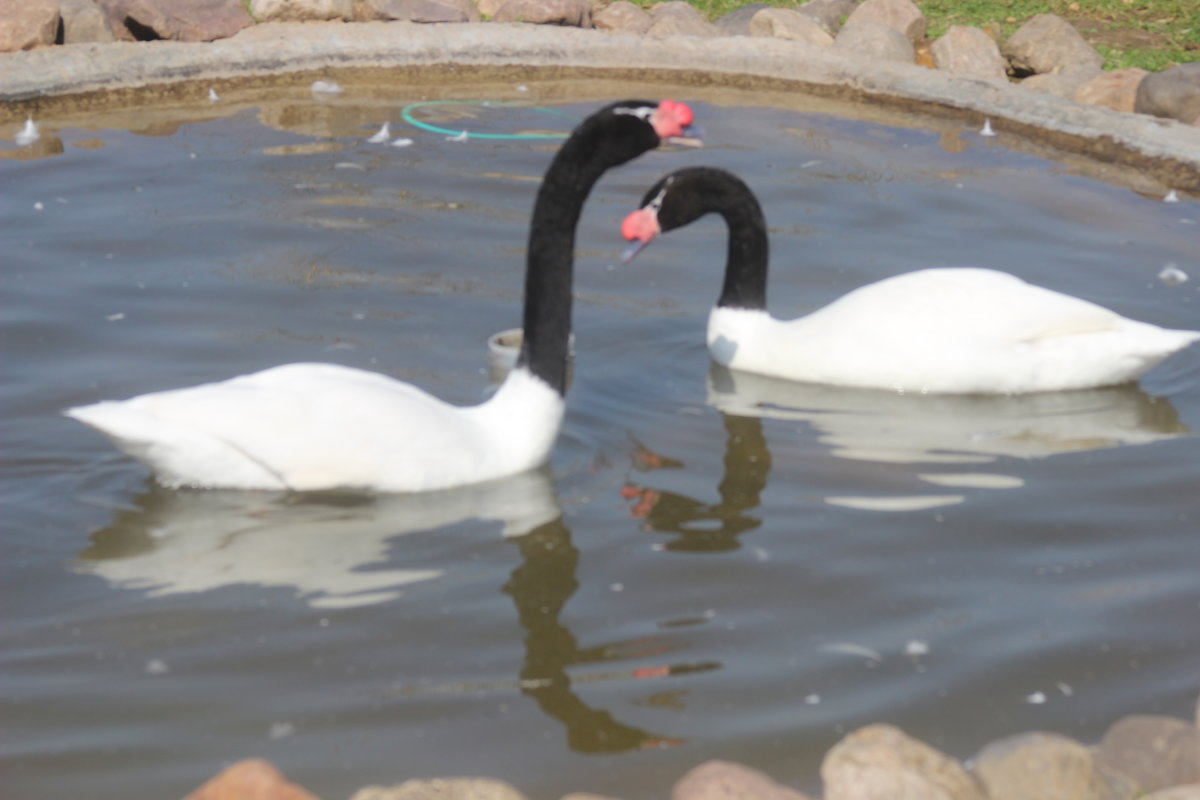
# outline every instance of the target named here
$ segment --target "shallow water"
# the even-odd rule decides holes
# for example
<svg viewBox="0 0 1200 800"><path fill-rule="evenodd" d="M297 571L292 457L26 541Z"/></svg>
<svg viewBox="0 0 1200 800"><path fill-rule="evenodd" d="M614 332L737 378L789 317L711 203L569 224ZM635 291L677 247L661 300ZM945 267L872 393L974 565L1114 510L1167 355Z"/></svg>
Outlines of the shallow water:
<svg viewBox="0 0 1200 800"><path fill-rule="evenodd" d="M575 376L564 430L548 470L490 486L414 498L163 491L98 435L57 413L69 405L212 380L288 361L328 360L399 375L459 403L477 402L489 387L485 337L518 323L525 223L554 142L453 142L399 123L404 97L364 103L344 94L139 131L43 126L45 159L0 161L4 230L2 322L4 535L0 543L8 612L0 647L0 764L8 798L181 796L232 759L263 755L322 797L347 797L357 786L423 776L486 775L507 779L537 800L580 789L632 799L663 796L681 772L709 757L739 760L813 791L821 754L846 731L887 720L961 758L998 736L1038 728L1094 741L1122 713L1191 714L1198 685L1200 578L1200 351L1193 346L1132 387L1021 398L939 398L783 385L709 368L703 320L718 288L725 229L711 220L661 239L630 267L619 267L619 221L657 176L685 165L710 163L738 171L758 193L772 226L771 308L797 316L867 281L930 264L989 265L1167 327L1200 327L1200 207L1105 185L976 133L890 127L811 112L697 103L706 149L652 153L604 178L591 198L578 238ZM540 110L436 111L446 123L492 130L567 129L595 103ZM365 143L386 117L410 148ZM1155 276L1172 261L1194 278L1170 287Z"/></svg>

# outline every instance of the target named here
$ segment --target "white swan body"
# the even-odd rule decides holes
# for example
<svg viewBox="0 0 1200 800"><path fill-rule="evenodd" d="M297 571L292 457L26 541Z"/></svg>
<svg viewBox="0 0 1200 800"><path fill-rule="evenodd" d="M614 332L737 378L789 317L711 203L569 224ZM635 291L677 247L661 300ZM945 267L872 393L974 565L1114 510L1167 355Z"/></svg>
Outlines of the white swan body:
<svg viewBox="0 0 1200 800"><path fill-rule="evenodd" d="M1133 381L1172 354L1200 340L1200 332L1167 329L1128 319L1093 303L1027 283L1007 273L974 267L925 269L892 277L857 289L809 315L793 320L774 319L766 310L767 237L761 211L754 196L740 179L719 169L691 168L668 175L648 192L641 208L627 218L622 231L641 248L661 231L683 226L709 212L722 213L730 228L730 238L724 290L709 317L707 341L713 360L730 368L788 380L908 392L1010 394L1091 388Z"/></svg>
<svg viewBox="0 0 1200 800"><path fill-rule="evenodd" d="M709 315L708 346L715 361L731 368L792 380L858 387L937 393L1020 393L1091 388L1133 381L1173 353L1200 339L1200 332L1169 330L1125 318L1093 303L1027 283L1007 273L979 268L934 268L903 274L861 287L807 316L787 321L775 319L764 310L715 307Z"/></svg>
<svg viewBox="0 0 1200 800"><path fill-rule="evenodd" d="M489 480L534 468L546 460L565 410L562 395L524 368L515 369L492 397L478 406L453 406L410 384L380 374L332 364L295 363L196 387L151 393L123 401L110 401L68 410L66 414L106 433L123 451L152 467L160 484L175 488L188 486L301 491L340 487L368 488L385 492L428 491Z"/></svg>
<svg viewBox="0 0 1200 800"><path fill-rule="evenodd" d="M160 482L170 487L291 490L301 491L346 488L391 492L419 492L480 483L531 469L546 461L562 421L571 323L571 292L575 230L586 196L604 172L668 141L687 135L693 112L683 103L623 101L601 109L578 126L559 151L545 175L534 206L527 251L523 346L517 365L491 399L474 407L452 406L411 385L375 373L329 364L289 364L220 382L69 409L64 413L101 431L127 453L149 465Z"/></svg>

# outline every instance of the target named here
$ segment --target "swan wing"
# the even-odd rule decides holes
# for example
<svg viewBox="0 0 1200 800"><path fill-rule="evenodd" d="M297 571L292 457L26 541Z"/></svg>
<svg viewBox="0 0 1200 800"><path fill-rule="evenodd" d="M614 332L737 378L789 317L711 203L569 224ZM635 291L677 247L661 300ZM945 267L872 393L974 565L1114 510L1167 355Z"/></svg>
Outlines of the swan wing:
<svg viewBox="0 0 1200 800"><path fill-rule="evenodd" d="M67 414L103 432L126 452L150 465L163 485L217 488L310 490L343 487L369 488L387 491L420 491L463 482L463 473L478 469L484 436L464 409L447 404L414 386L376 373L328 364L290 364L224 381L70 409Z"/></svg>

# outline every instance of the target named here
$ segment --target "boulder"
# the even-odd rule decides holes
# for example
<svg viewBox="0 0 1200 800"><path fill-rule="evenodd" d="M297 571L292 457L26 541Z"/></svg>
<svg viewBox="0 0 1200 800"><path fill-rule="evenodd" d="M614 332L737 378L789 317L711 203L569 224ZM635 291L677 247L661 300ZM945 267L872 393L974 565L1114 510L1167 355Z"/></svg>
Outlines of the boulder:
<svg viewBox="0 0 1200 800"><path fill-rule="evenodd" d="M931 50L935 67L958 75L1007 82L1006 63L994 39L981 29L957 25L951 27L933 43Z"/></svg>
<svg viewBox="0 0 1200 800"><path fill-rule="evenodd" d="M114 42L114 33L108 17L93 0L59 0L59 9L62 17L63 43L68 44L91 42Z"/></svg>
<svg viewBox="0 0 1200 800"><path fill-rule="evenodd" d="M855 9L860 0L810 0L796 7L797 11L816 20L832 35L836 34L842 26L842 19L848 17Z"/></svg>
<svg viewBox="0 0 1200 800"><path fill-rule="evenodd" d="M1149 74L1146 70L1138 68L1129 68L1110 72L1103 72L1081 86L1072 98L1081 103L1104 106L1117 111L1130 112L1134 110L1136 92L1141 81Z"/></svg>
<svg viewBox="0 0 1200 800"><path fill-rule="evenodd" d="M369 0L373 8L385 19L421 23L449 23L478 22L481 18L480 11L471 0Z"/></svg>
<svg viewBox="0 0 1200 800"><path fill-rule="evenodd" d="M61 17L57 0L0 0L0 52L5 52L28 49L41 45L55 44Z"/></svg>
<svg viewBox="0 0 1200 800"><path fill-rule="evenodd" d="M1200 800L1200 784L1188 784L1164 789L1140 796L1137 800Z"/></svg>
<svg viewBox="0 0 1200 800"><path fill-rule="evenodd" d="M617 0L609 5L593 13L592 22L595 29L627 32L640 34L645 32L653 25L653 20L649 14L639 7L628 0Z"/></svg>
<svg viewBox="0 0 1200 800"><path fill-rule="evenodd" d="M853 9L846 21L846 27L857 23L868 22L881 23L896 30L905 36L912 44L924 38L926 29L926 21L920 9L910 0L865 0Z"/></svg>
<svg viewBox="0 0 1200 800"><path fill-rule="evenodd" d="M832 47L835 39L815 20L794 10L782 8L770 8L758 11L752 18L749 27L749 35L754 36L761 36L796 41L823 47Z"/></svg>
<svg viewBox="0 0 1200 800"><path fill-rule="evenodd" d="M1058 73L1048 73L1031 75L1020 82L1019 86L1025 89L1044 92L1067 99L1073 99L1077 91L1085 84L1103 72L1097 68L1081 68Z"/></svg>
<svg viewBox="0 0 1200 800"><path fill-rule="evenodd" d="M1121 719L1109 728L1099 745L1096 758L1098 762L1129 776L1137 782L1142 790L1148 792L1180 784L1200 782L1200 729L1185 721L1169 717L1149 715L1133 715Z"/></svg>
<svg viewBox="0 0 1200 800"><path fill-rule="evenodd" d="M1059 72L1082 68L1102 68L1104 57L1084 40L1075 28L1064 19L1052 14L1040 14L1033 17L1019 28L1004 44L1003 52L1015 69L1022 72L1044 73Z"/></svg>
<svg viewBox="0 0 1200 800"><path fill-rule="evenodd" d="M656 6L650 12L653 22L646 34L654 37L679 34L685 35L713 37L725 35L720 28L706 20L699 10L683 0L672 0Z"/></svg>
<svg viewBox="0 0 1200 800"><path fill-rule="evenodd" d="M1015 735L989 744L973 759L973 772L979 779L989 798L1054 798L1058 800L1096 800L1099 795L1092 755L1088 748L1074 740L1057 734L1035 732Z"/></svg>
<svg viewBox="0 0 1200 800"><path fill-rule="evenodd" d="M1189 124L1200 125L1200 62L1192 62L1174 66L1162 71L1148 75L1138 86L1134 108L1135 112L1175 119ZM1197 723L1200 724L1200 702L1197 706Z"/></svg>
<svg viewBox="0 0 1200 800"><path fill-rule="evenodd" d="M562 25L585 28L592 28L591 5L587 0L507 0L498 9L492 19L501 22L520 22Z"/></svg>
<svg viewBox="0 0 1200 800"><path fill-rule="evenodd" d="M523 794L508 784L498 780L483 778L441 778L443 779L411 780L390 787L368 786L355 793L349 800L528 800Z"/></svg>
<svg viewBox="0 0 1200 800"><path fill-rule="evenodd" d="M318 800L315 796L301 787L287 781L283 775L269 762L259 759L247 759L236 763L224 770L187 796L184 800Z"/></svg>
<svg viewBox="0 0 1200 800"><path fill-rule="evenodd" d="M239 0L97 0L108 16L116 37L122 39L121 30L134 39L165 39L183 41L210 41L231 36L254 22Z"/></svg>
<svg viewBox="0 0 1200 800"><path fill-rule="evenodd" d="M750 21L758 11L774 7L760 2L756 2L737 8L722 16L713 23L727 35L750 35L749 31Z"/></svg>
<svg viewBox="0 0 1200 800"><path fill-rule="evenodd" d="M736 763L717 760L705 762L689 771L676 782L671 792L670 800L810 800L806 795L778 783L761 771Z"/></svg>
<svg viewBox="0 0 1200 800"><path fill-rule="evenodd" d="M354 20L354 5L353 0L251 0L250 6L251 14L257 22L279 21L301 21Z"/></svg>
<svg viewBox="0 0 1200 800"><path fill-rule="evenodd" d="M852 23L848 21L838 34L834 41L835 48L873 59L909 63L914 63L915 51L909 39L895 29L882 23L868 21Z"/></svg>
<svg viewBox="0 0 1200 800"><path fill-rule="evenodd" d="M858 729L845 737L827 753L821 767L825 800L983 800L984 796L975 781L956 760L925 744L908 736L893 725L875 724Z"/></svg>

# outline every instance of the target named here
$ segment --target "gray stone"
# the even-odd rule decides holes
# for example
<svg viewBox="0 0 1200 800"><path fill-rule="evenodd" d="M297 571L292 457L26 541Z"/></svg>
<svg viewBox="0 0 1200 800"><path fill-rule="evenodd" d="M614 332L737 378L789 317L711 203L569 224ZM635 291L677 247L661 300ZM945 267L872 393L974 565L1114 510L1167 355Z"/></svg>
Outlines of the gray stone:
<svg viewBox="0 0 1200 800"><path fill-rule="evenodd" d="M795 8L798 12L817 20L831 35L837 33L842 26L842 20L850 15L856 7L860 0L810 0Z"/></svg>
<svg viewBox="0 0 1200 800"><path fill-rule="evenodd" d="M865 22L881 23L896 30L905 36L911 44L924 38L926 29L926 21L920 9L910 0L865 0L849 14L845 26Z"/></svg>
<svg viewBox="0 0 1200 800"><path fill-rule="evenodd" d="M989 744L973 759L973 771L986 791L987 797L997 800L1018 800L1038 798L1053 798L1057 800L1096 800L1099 782L1095 773L1092 755L1088 748L1073 739L1055 734L1035 732L1015 735Z"/></svg>
<svg viewBox="0 0 1200 800"><path fill-rule="evenodd" d="M901 62L912 64L915 59L915 51L910 41L902 33L884 23L864 21L846 24L838 34L834 42L835 48L876 60Z"/></svg>
<svg viewBox="0 0 1200 800"><path fill-rule="evenodd" d="M211 41L231 36L254 23L239 0L98 0L113 26L114 34L121 38L120 31L124 30L137 39L164 39L182 41Z"/></svg>
<svg viewBox="0 0 1200 800"><path fill-rule="evenodd" d="M596 29L638 33L644 33L653 25L653 20L648 13L628 0L617 0L609 5L593 13L593 25Z"/></svg>
<svg viewBox="0 0 1200 800"><path fill-rule="evenodd" d="M1086 83L1102 73L1099 68L1080 68L1057 73L1048 73L1031 75L1023 80L1018 85L1022 88L1047 93L1067 99L1072 99L1077 91Z"/></svg>
<svg viewBox="0 0 1200 800"><path fill-rule="evenodd" d="M1147 76L1138 87L1134 110L1139 113L1175 119L1188 124L1200 125L1200 61L1178 65ZM1197 705L1197 724L1200 725L1200 701Z"/></svg>
<svg viewBox="0 0 1200 800"><path fill-rule="evenodd" d="M7 52L28 49L41 45L53 44L56 40L60 17L58 3L54 0L0 0L0 52Z"/></svg>
<svg viewBox="0 0 1200 800"><path fill-rule="evenodd" d="M758 11L773 7L761 2L756 2L738 8L722 16L713 23L727 35L749 35L750 21Z"/></svg>
<svg viewBox="0 0 1200 800"><path fill-rule="evenodd" d="M827 753L821 767L825 800L983 800L984 795L974 780L956 760L925 744L908 736L894 726L875 724L858 729L845 737Z"/></svg>
<svg viewBox="0 0 1200 800"><path fill-rule="evenodd" d="M276 21L301 21L354 20L354 0L251 0L250 9L255 20L259 22Z"/></svg>
<svg viewBox="0 0 1200 800"><path fill-rule="evenodd" d="M931 48L934 64L937 68L959 75L1001 81L1007 81L1006 63L995 41L985 32L978 28L963 26L952 26L934 42Z"/></svg>
<svg viewBox="0 0 1200 800"><path fill-rule="evenodd" d="M670 35L684 35L708 37L724 36L724 32L717 26L707 21L697 9L683 0L673 0L653 7L650 13L654 22L646 32L648 36L658 37Z"/></svg>
<svg viewBox="0 0 1200 800"><path fill-rule="evenodd" d="M1185 721L1165 716L1133 715L1124 718L1113 724L1102 739L1097 752L1097 761L1136 780L1143 791L1153 791L1179 784L1200 782L1200 729Z"/></svg>
<svg viewBox="0 0 1200 800"><path fill-rule="evenodd" d="M508 784L498 780L483 778L442 778L444 779L410 780L390 787L370 786L360 789L349 800L529 800L523 794Z"/></svg>
<svg viewBox="0 0 1200 800"><path fill-rule="evenodd" d="M832 47L834 38L815 20L794 10L779 8L762 9L753 16L749 28L750 35L797 41L821 47Z"/></svg>
<svg viewBox="0 0 1200 800"><path fill-rule="evenodd" d="M1200 784L1195 784L1183 785L1160 790L1139 797L1138 800L1200 800Z"/></svg>
<svg viewBox="0 0 1200 800"><path fill-rule="evenodd" d="M70 44L90 42L111 42L115 39L112 27L107 16L93 0L59 0L59 7L62 18L63 34L63 44Z"/></svg>
<svg viewBox="0 0 1200 800"><path fill-rule="evenodd" d="M695 767L676 782L671 793L671 800L810 800L806 795L778 783L761 771L736 763L717 760L712 760Z"/></svg>
<svg viewBox="0 0 1200 800"><path fill-rule="evenodd" d="M471 0L369 0L374 9L387 19L420 23L451 23L478 22L481 18L479 10Z"/></svg>
<svg viewBox="0 0 1200 800"><path fill-rule="evenodd" d="M1081 68L1101 68L1104 60L1102 55L1086 42L1072 25L1060 17L1050 14L1041 14L1033 17L1019 28L1004 44L1002 51L1016 70L1039 73L1059 72Z"/></svg>
<svg viewBox="0 0 1200 800"><path fill-rule="evenodd" d="M493 18L500 22L520 22L562 25L586 28L592 28L591 4L585 0L507 0L496 12Z"/></svg>
<svg viewBox="0 0 1200 800"><path fill-rule="evenodd" d="M1099 74L1079 88L1073 97L1075 101L1091 105L1104 106L1120 112L1130 112L1134 110L1136 92L1141 81L1149 74L1146 70L1138 68L1129 68Z"/></svg>

